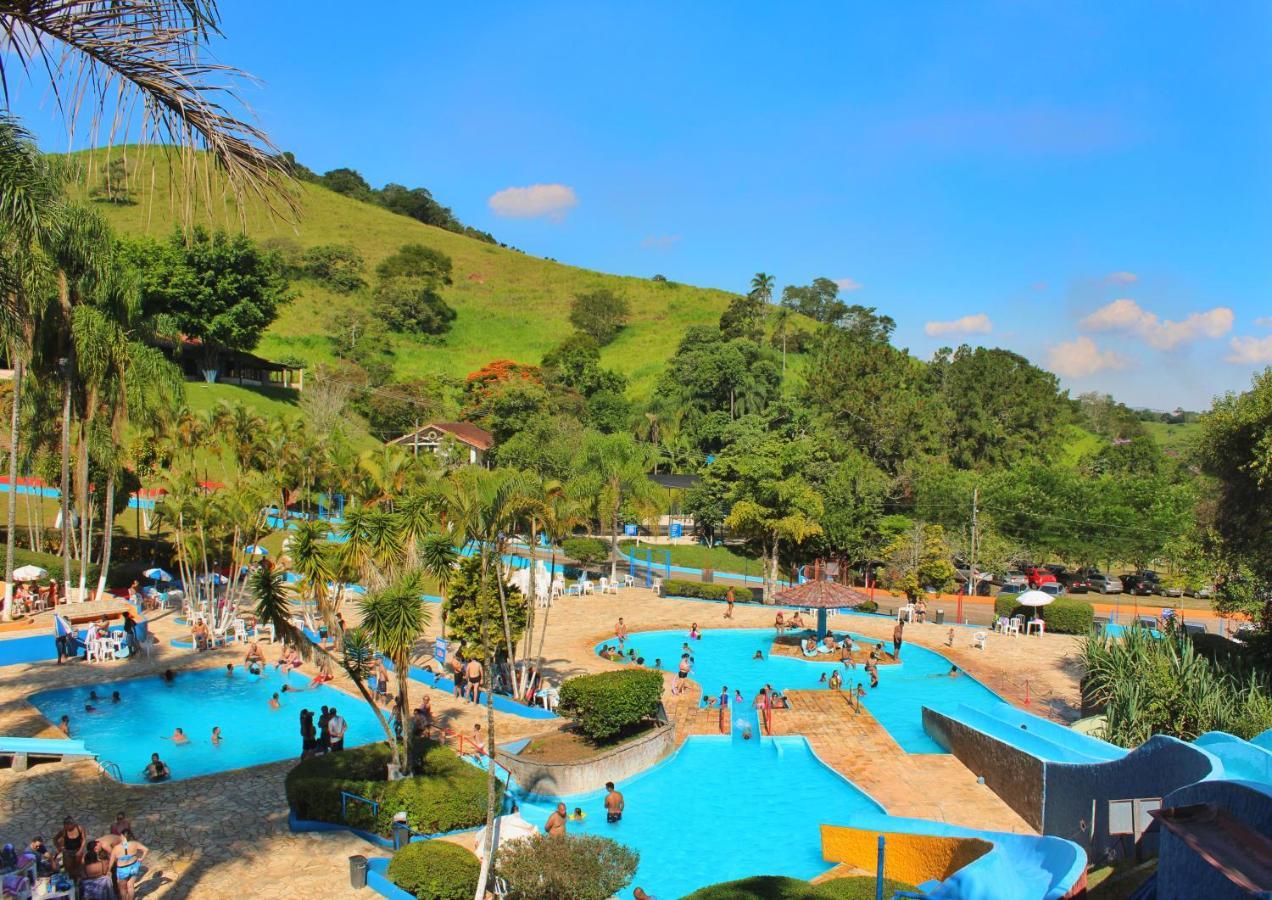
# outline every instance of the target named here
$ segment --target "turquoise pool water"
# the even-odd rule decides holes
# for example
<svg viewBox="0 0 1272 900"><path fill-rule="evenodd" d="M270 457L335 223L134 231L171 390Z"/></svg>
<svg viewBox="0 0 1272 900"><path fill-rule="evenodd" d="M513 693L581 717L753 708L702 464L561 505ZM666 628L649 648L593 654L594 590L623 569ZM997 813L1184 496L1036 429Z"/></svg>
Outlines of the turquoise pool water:
<svg viewBox="0 0 1272 900"><path fill-rule="evenodd" d="M949 678L951 663L939 654L914 645L903 645L900 665L879 666L879 687L872 690L862 667L847 671L838 661L825 663L799 658L768 655L775 634L773 629L722 629L703 632L701 639L690 642L686 631L643 632L630 635L625 648L634 649L651 666L659 659L663 670L676 672L683 644L689 641L695 662L690 677L698 682L707 694L716 695L725 684L731 692L740 688L748 704L766 683L780 690L825 688L819 679L838 668L844 677L844 691L860 682L867 686L863 704L908 753L941 753L941 748L923 730L921 708L926 705L943 712L956 709L961 704L982 709L1001 702L996 695L966 674ZM869 638L852 635L858 644L870 644ZM753 659L757 649L765 655L763 660ZM837 639L847 632L837 631Z"/></svg>
<svg viewBox="0 0 1272 900"><path fill-rule="evenodd" d="M821 823L847 824L855 815L883 812L872 799L818 760L802 737L786 737L740 742L725 736L690 737L674 757L618 785L627 802L623 820L613 825L606 823L602 791L562 798L570 812L580 806L588 816L581 822L568 822L569 832L607 836L640 852L640 865L635 879L620 896L629 899L637 886L657 898L678 898L708 884L761 874L784 875L809 880L832 866L821 858ZM541 827L556 804L551 798L523 797L521 812L528 820Z"/></svg>
<svg viewBox="0 0 1272 900"><path fill-rule="evenodd" d="M89 750L118 765L125 783L144 783L142 772L154 751L168 764L176 781L300 756L299 711L305 707L318 713L323 705L336 706L349 725L345 746L355 746L385 739L377 719L362 700L329 687L280 694L281 710L269 709L269 696L281 690L285 679L270 665L262 676L247 675L242 665L236 665L231 679L223 668L178 672L172 685L155 676L93 685L99 697L109 698L113 690L121 692L121 703L100 702L100 712L84 713L89 687L53 690L34 695L29 699L50 722L57 722L63 714L70 716L72 737L84 740ZM191 740L189 744L175 745L167 737L179 726ZM286 682L296 689L307 686L308 676L290 676ZM222 728L223 744L213 746L209 737L214 726Z"/></svg>

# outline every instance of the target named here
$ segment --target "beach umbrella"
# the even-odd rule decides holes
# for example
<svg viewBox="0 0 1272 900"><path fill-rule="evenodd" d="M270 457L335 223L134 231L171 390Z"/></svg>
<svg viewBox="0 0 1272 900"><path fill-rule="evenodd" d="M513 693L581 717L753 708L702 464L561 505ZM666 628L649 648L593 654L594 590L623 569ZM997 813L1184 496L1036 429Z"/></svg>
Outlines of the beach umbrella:
<svg viewBox="0 0 1272 900"><path fill-rule="evenodd" d="M517 840L528 838L534 836L538 830L518 813L499 816L494 823L495 846ZM484 826L476 832L476 848L479 856L484 851L485 843L485 830Z"/></svg>
<svg viewBox="0 0 1272 900"><path fill-rule="evenodd" d="M155 581L168 582L174 580L172 575L161 568L156 567L146 570L142 573L144 577Z"/></svg>
<svg viewBox="0 0 1272 900"><path fill-rule="evenodd" d="M260 556L268 555L268 550L260 545L252 544L244 547L244 553L249 555Z"/></svg>
<svg viewBox="0 0 1272 900"><path fill-rule="evenodd" d="M70 624L62 615L56 614L54 618L55 637L61 637L69 635L75 637L75 630Z"/></svg>
<svg viewBox="0 0 1272 900"><path fill-rule="evenodd" d="M827 615L829 609L851 609L869 601L869 595L861 590L829 581L817 580L790 587L776 593L774 597L775 602L779 604L815 609L817 614L817 637L820 641L827 633Z"/></svg>
<svg viewBox="0 0 1272 900"><path fill-rule="evenodd" d="M1048 605L1054 601L1054 596L1038 590L1031 590L1023 593L1016 598L1016 602L1020 605L1030 607L1040 607Z"/></svg>
<svg viewBox="0 0 1272 900"><path fill-rule="evenodd" d="M25 565L14 570L13 577L14 582L26 582L37 581L48 576L48 573L46 569L33 565Z"/></svg>
<svg viewBox="0 0 1272 900"><path fill-rule="evenodd" d="M205 584L210 583L217 586L228 583L228 579L220 573L212 572L199 577L199 582Z"/></svg>

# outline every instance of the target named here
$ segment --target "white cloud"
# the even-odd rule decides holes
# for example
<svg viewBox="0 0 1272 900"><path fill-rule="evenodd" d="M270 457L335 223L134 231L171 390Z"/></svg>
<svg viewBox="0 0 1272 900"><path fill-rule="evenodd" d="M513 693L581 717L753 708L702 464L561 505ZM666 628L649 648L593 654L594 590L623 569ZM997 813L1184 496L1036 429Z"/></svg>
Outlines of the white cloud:
<svg viewBox="0 0 1272 900"><path fill-rule="evenodd" d="M1228 363L1254 365L1272 364L1272 336L1263 338L1247 337L1233 337L1229 343L1232 352L1225 358Z"/></svg>
<svg viewBox="0 0 1272 900"><path fill-rule="evenodd" d="M1071 341L1052 346L1048 351L1048 367L1059 375L1072 378L1081 378L1106 369L1123 369L1131 361L1111 350L1101 350L1090 337L1081 336Z"/></svg>
<svg viewBox="0 0 1272 900"><path fill-rule="evenodd" d="M536 184L525 187L510 187L497 192L490 197L488 203L491 209L498 215L511 218L530 218L547 217L558 222L579 202L572 187L561 184Z"/></svg>
<svg viewBox="0 0 1272 900"><path fill-rule="evenodd" d="M1140 279L1137 274L1127 271L1115 271L1107 275L1105 279L1107 282L1117 284L1127 284L1136 282Z"/></svg>
<svg viewBox="0 0 1272 900"><path fill-rule="evenodd" d="M1136 335L1158 350L1171 349L1181 344L1205 338L1218 339L1231 330L1234 320L1234 313L1229 307L1216 307L1204 312L1192 313L1182 321L1160 320L1157 315L1144 309L1133 299L1121 298L1113 301L1080 320L1079 327L1086 331L1095 332L1121 331Z"/></svg>
<svg viewBox="0 0 1272 900"><path fill-rule="evenodd" d="M681 240L681 235L650 235L641 240L641 247L645 249L660 250L666 251L670 249Z"/></svg>
<svg viewBox="0 0 1272 900"><path fill-rule="evenodd" d="M861 283L850 277L835 279L835 283L842 292L850 292L858 290L864 286Z"/></svg>
<svg viewBox="0 0 1272 900"><path fill-rule="evenodd" d="M1261 317L1254 320L1254 324L1259 327L1272 328L1272 317Z"/></svg>
<svg viewBox="0 0 1272 900"><path fill-rule="evenodd" d="M992 332L993 324L989 317L982 313L962 317L951 321L927 321L924 327L925 333L929 336L972 334L987 334Z"/></svg>

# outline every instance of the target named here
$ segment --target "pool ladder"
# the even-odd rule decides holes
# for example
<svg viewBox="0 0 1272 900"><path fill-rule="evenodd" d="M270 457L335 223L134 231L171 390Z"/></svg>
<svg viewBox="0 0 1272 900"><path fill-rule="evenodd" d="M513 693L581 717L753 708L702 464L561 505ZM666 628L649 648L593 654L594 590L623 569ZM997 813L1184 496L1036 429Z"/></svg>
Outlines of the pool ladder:
<svg viewBox="0 0 1272 900"><path fill-rule="evenodd" d="M123 783L122 773L118 765L112 761L99 758L97 761L102 773L113 778L118 782Z"/></svg>

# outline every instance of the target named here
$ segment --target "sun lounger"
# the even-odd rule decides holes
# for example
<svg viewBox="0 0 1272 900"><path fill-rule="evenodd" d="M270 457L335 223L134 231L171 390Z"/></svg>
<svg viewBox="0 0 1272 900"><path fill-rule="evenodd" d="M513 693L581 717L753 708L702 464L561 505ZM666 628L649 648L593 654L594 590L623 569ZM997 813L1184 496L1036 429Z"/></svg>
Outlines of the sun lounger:
<svg viewBox="0 0 1272 900"><path fill-rule="evenodd" d="M94 758L95 754L88 751L84 742L79 740L8 737L0 737L0 756L12 756L14 771L21 772L27 770L29 757L33 756L59 759L76 758Z"/></svg>

